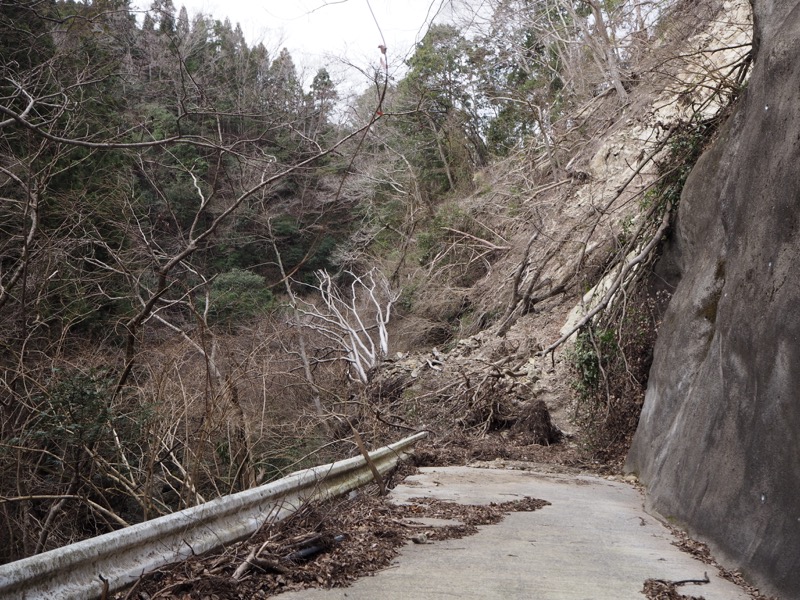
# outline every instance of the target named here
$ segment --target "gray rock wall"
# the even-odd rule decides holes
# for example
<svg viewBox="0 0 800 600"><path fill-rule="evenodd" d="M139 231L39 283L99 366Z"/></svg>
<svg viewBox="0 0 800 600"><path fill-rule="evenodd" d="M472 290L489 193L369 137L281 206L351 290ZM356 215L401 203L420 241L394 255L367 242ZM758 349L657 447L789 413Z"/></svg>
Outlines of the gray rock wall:
<svg viewBox="0 0 800 600"><path fill-rule="evenodd" d="M683 192L676 231L664 261L677 267L679 282L660 330L644 408L626 467L647 485L649 508L683 525L710 544L729 566L738 567L755 583L783 598L800 598L800 232L800 6L798 2L754 0L757 55L747 91L716 144L699 160Z"/></svg>

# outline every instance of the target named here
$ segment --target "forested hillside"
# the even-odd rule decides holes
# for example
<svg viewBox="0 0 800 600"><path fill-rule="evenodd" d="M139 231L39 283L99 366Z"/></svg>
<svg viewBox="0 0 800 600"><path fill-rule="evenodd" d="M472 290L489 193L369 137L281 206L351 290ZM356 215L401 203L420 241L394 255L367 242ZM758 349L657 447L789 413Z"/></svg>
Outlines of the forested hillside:
<svg viewBox="0 0 800 600"><path fill-rule="evenodd" d="M357 452L352 438L376 441L422 427L480 437L510 429L530 447L562 440L543 401L574 409L579 428L594 423L584 460L618 460L636 424L663 297L649 276L688 171L742 90L749 64L749 14L744 6L604 0L490 0L476 12L468 1L425 33L398 80L390 76L391 48L377 49L374 64L362 65L363 94L342 98L325 67L306 83L288 50L248 44L239 26L157 0L139 19L126 0L0 0L0 522L0 560L12 560L257 485L304 465ZM556 367L559 330L572 304L610 273L610 288L630 295L631 303L605 301L582 321L576 351ZM571 363L573 387L563 382Z"/></svg>

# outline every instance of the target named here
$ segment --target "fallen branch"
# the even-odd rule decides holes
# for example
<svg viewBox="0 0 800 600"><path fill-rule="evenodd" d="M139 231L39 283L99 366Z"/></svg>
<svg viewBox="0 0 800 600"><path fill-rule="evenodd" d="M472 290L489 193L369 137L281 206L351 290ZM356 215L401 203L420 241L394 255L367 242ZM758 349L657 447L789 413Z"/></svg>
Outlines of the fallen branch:
<svg viewBox="0 0 800 600"><path fill-rule="evenodd" d="M711 583L706 571L704 573L704 579L688 579L675 581L655 580L657 581L673 585L674 586L682 586L688 584L692 584L699 585Z"/></svg>
<svg viewBox="0 0 800 600"><path fill-rule="evenodd" d="M619 290L628 274L635 266L645 261L660 241L669 225L671 218L672 203L668 202L661 222L656 232L647 244L638 255L623 264L617 276L600 302L592 309L573 327L555 342L537 354L539 356L545 356L551 353L589 323L598 314L606 308Z"/></svg>
<svg viewBox="0 0 800 600"><path fill-rule="evenodd" d="M674 124L667 129L667 135L660 141L656 147L641 163L633 172L625 182L620 186L612 197L602 208L596 209L598 216L590 228L588 233L582 246L581 253L577 264L576 271L579 270L585 257L586 249L593 234L603 217L608 211L613 203L617 201L632 182L651 161L661 152L677 129Z"/></svg>
<svg viewBox="0 0 800 600"><path fill-rule="evenodd" d="M70 499L79 500L99 513L109 518L118 524L123 527L128 527L131 525L113 512L105 508L93 501L81 495L69 494L63 495L34 495L11 497L0 497L0 504L10 502L17 502L37 500L57 500L61 501Z"/></svg>
<svg viewBox="0 0 800 600"><path fill-rule="evenodd" d="M385 496L387 492L383 479L373 460L372 460L360 434L350 421L348 420L354 436L355 441L360 451L371 471L375 482L379 486L380 494L381 496Z"/></svg>
<svg viewBox="0 0 800 600"><path fill-rule="evenodd" d="M384 419L380 411L377 408L375 411L375 416L378 421L388 426L397 428L413 432L417 432L420 430L408 426L390 422Z"/></svg>
<svg viewBox="0 0 800 600"><path fill-rule="evenodd" d="M270 541L269 539L260 546L254 546L245 559L237 568L232 575L232 579L237 580L241 580L244 575L254 566L267 570L271 570L283 574L287 574L288 570L276 561L258 557L266 548Z"/></svg>
<svg viewBox="0 0 800 600"><path fill-rule="evenodd" d="M507 251L512 248L509 246L499 246L487 240L478 237L468 233L449 227L443 227L440 229L461 235L467 238L471 239L488 248L492 250L503 251Z"/></svg>

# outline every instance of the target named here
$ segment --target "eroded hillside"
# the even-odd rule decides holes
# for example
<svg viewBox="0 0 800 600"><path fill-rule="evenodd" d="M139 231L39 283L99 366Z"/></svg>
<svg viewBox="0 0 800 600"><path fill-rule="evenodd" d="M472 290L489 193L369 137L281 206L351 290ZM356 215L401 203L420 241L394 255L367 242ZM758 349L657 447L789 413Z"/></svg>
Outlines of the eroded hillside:
<svg viewBox="0 0 800 600"><path fill-rule="evenodd" d="M546 451L556 460L600 461L612 464L624 457L641 409L656 332L673 288L653 270L663 242L669 243L682 186L695 160L714 138L741 90L748 70L751 31L748 3L705 3L676 10L653 36L652 45L632 71L628 103L621 104L611 88L593 97L554 124L553 146L528 148L475 174L473 193L439 208L436 217L440 239L422 268L407 263L396 279L408 295L392 331L397 351L367 393L368 404L430 428L452 443L457 438L500 434L487 450L474 450L475 456L542 457L539 445L556 443L566 433L566 444ZM562 446L580 446L582 459Z"/></svg>

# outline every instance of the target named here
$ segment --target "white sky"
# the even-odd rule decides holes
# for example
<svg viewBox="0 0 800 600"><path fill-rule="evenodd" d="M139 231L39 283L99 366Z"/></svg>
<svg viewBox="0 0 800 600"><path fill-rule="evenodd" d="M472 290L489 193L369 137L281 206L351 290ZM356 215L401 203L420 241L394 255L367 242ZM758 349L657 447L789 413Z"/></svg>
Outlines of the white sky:
<svg viewBox="0 0 800 600"><path fill-rule="evenodd" d="M280 47L288 48L307 85L319 67L327 65L335 81L347 82L356 87L366 87L369 83L355 71L342 64L342 58L367 71L381 60L378 45L382 43L381 31L388 47L390 72L402 73L402 64L434 18L441 17L442 6L449 4L446 0L172 0L178 11L185 4L190 17L199 12L220 20L228 17L233 24L239 22L250 45L262 42L272 54ZM140 8L149 7L151 0L137 0L133 3Z"/></svg>

